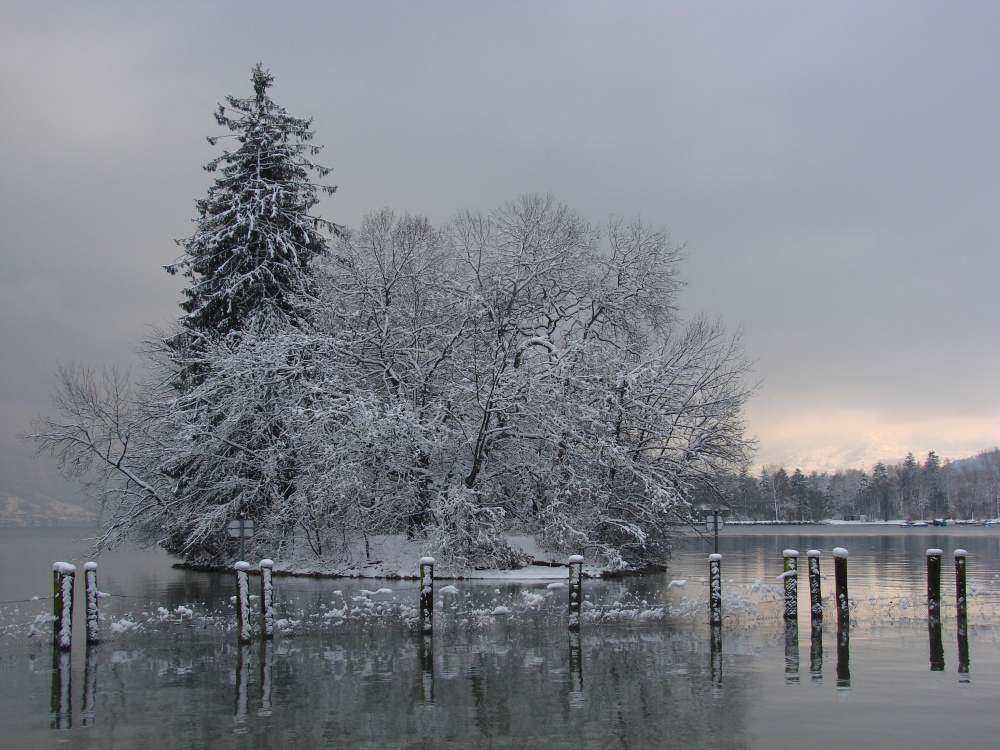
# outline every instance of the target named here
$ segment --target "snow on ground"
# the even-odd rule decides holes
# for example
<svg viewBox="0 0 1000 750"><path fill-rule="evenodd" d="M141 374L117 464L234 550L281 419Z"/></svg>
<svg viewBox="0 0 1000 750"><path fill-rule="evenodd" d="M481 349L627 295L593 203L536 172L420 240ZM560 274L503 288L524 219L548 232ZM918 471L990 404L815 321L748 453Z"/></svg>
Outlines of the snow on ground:
<svg viewBox="0 0 1000 750"><path fill-rule="evenodd" d="M419 560L428 553L423 542L406 539L403 535L368 537L367 554L363 547L355 551L354 562L336 564L326 563L306 553L275 561L273 570L278 573L297 575L335 576L361 578L419 578ZM489 569L485 570L465 569L453 569L439 561L435 566L434 579L467 579L517 581L559 581L568 579L567 556L550 552L539 547L532 536L507 536L508 544L522 550L535 564L512 570ZM597 566L585 566L585 572L592 577L600 577L603 573Z"/></svg>

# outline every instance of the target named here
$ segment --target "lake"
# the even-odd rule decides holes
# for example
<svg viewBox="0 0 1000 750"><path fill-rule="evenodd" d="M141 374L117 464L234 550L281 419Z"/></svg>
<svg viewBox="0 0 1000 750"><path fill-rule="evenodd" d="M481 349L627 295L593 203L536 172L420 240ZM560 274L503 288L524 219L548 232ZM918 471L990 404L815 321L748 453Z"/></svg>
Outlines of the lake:
<svg viewBox="0 0 1000 750"><path fill-rule="evenodd" d="M1000 528L966 526L914 529L874 526L725 527L719 539L726 599L720 640L706 624L709 539L686 538L666 575L585 582L584 620L578 635L566 628L565 570L554 569L552 582L439 581L437 585L434 635L423 638L415 626L417 582L275 578L280 631L273 642L241 646L236 642L233 576L175 570L163 552L134 550L103 555L99 561L103 641L87 649L79 592L72 653L54 653L47 613L51 610L52 562L77 558L86 550L89 529L67 527L0 529L0 724L4 747L24 748L452 748L824 748L926 745L993 746L996 698L1000 693ZM822 550L824 596L833 588L831 548L850 549L851 625L839 630L830 601L821 628L810 627L806 579L801 583L799 621L788 628L781 616L782 549L796 548ZM925 550L944 549L942 620L928 623L925 604ZM971 615L966 626L955 616L952 551L967 549Z"/></svg>

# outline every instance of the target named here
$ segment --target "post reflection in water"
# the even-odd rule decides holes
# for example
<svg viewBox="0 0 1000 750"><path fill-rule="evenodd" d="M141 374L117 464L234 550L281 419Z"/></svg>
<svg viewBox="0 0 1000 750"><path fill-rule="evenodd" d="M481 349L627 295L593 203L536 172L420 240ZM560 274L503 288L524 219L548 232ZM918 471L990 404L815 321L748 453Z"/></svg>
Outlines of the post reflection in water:
<svg viewBox="0 0 1000 750"><path fill-rule="evenodd" d="M581 639L579 630L570 630L569 635L569 675L570 679L569 702L570 707L578 708L583 706L583 663Z"/></svg>
<svg viewBox="0 0 1000 750"><path fill-rule="evenodd" d="M424 705L432 705L434 701L434 661L433 636L423 632L420 636L419 653L421 682L420 686L421 700Z"/></svg>
<svg viewBox="0 0 1000 750"><path fill-rule="evenodd" d="M71 655L69 651L54 647L51 692L51 715L50 728L59 730L70 729L72 725Z"/></svg>
<svg viewBox="0 0 1000 750"><path fill-rule="evenodd" d="M236 680L235 707L234 714L237 725L245 722L248 714L248 703L250 660L250 644L239 644L237 651Z"/></svg>
<svg viewBox="0 0 1000 750"><path fill-rule="evenodd" d="M785 667L786 683L793 684L799 682L799 672L800 662L798 632L798 624L796 619L785 620Z"/></svg>
<svg viewBox="0 0 1000 750"><path fill-rule="evenodd" d="M958 645L958 671L961 683L966 683L970 682L969 675L970 660L968 638L968 624L967 619L963 617L958 619L958 631L957 635Z"/></svg>
<svg viewBox="0 0 1000 750"><path fill-rule="evenodd" d="M944 671L945 667L944 649L942 638L942 626L940 617L934 615L928 616L928 628L930 655L930 671Z"/></svg>
<svg viewBox="0 0 1000 750"><path fill-rule="evenodd" d="M720 625L713 625L711 628L711 675L713 690L713 696L717 698L721 697L722 693L722 629Z"/></svg>
<svg viewBox="0 0 1000 750"><path fill-rule="evenodd" d="M850 690L851 686L850 659L850 627L848 622L839 620L837 628L837 687L838 691L845 691Z"/></svg>
<svg viewBox="0 0 1000 750"><path fill-rule="evenodd" d="M84 694L81 715L81 724L86 727L95 725L95 707L97 691L97 680L98 648L94 643L87 642L84 680Z"/></svg>
<svg viewBox="0 0 1000 750"><path fill-rule="evenodd" d="M274 647L272 639L262 639L260 647L260 678L261 690L260 707L258 711L258 716L269 716L272 712L272 679L273 673Z"/></svg>
<svg viewBox="0 0 1000 750"><path fill-rule="evenodd" d="M813 620L811 627L810 668L811 677L813 681L822 681L823 656L823 632L821 620Z"/></svg>

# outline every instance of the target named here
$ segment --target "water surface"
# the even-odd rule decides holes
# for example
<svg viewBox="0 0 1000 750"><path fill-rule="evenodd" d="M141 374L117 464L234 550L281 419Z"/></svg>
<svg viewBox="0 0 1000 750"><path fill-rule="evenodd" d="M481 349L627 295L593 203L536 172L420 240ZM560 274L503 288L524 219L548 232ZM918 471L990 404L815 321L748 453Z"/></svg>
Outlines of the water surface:
<svg viewBox="0 0 1000 750"><path fill-rule="evenodd" d="M578 636L566 630L565 591L542 582L522 585L454 582L457 593L439 593L434 636L419 636L413 620L417 591L414 582L275 579L286 630L271 643L236 644L231 576L180 571L160 552L127 551L100 559L100 588L107 592L104 642L87 650L79 626L71 655L55 653L45 635L25 636L25 624L50 606L51 563L83 552L85 529L0 529L0 626L10 626L0 641L0 726L6 747L287 748L516 748L757 748L932 745L993 746L996 696L1000 694L1000 635L993 607L981 605L964 629L952 614L929 627L924 611L885 608L884 597L918 597L924 586L924 551L929 547L968 549L970 575L988 603L1000 565L995 529L880 529L799 528L725 529L719 543L728 588L775 585L784 548L829 550L836 545L851 550L852 592L864 602L878 601L840 633L834 617L813 631L807 618L787 629L774 603L763 600L761 617L727 617L720 641L712 639L703 598L710 541L689 540L666 575L586 584L590 614ZM112 633L110 625L129 621L136 627Z"/></svg>

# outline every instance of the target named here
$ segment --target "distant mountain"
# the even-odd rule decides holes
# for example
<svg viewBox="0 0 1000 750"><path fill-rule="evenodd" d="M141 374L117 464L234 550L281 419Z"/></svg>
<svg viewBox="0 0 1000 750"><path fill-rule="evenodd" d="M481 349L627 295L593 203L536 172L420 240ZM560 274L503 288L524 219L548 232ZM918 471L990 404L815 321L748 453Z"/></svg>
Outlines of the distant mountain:
<svg viewBox="0 0 1000 750"><path fill-rule="evenodd" d="M96 514L77 505L73 505L45 496L36 496L30 500L0 491L0 526L25 526L67 523L92 523Z"/></svg>
<svg viewBox="0 0 1000 750"><path fill-rule="evenodd" d="M32 461L20 461L8 455L0 455L0 526L45 525L63 523L88 523L94 520L96 514L86 507L83 500L75 493L75 486L53 476L40 463Z"/></svg>
<svg viewBox="0 0 1000 750"><path fill-rule="evenodd" d="M796 467L807 473L814 471L831 474L839 470L856 469L870 471L877 462L881 461L887 465L901 464L908 452L912 452L921 466L926 458L927 453L902 443L879 439L874 439L869 442L848 447L832 445L791 453L786 460L774 462L790 471ZM973 466L977 461L977 454L955 458L936 450L941 460L950 460L953 467Z"/></svg>
<svg viewBox="0 0 1000 750"><path fill-rule="evenodd" d="M874 464L881 460L887 464L900 463L910 449L902 444L893 444L883 440L874 440L866 444L860 444L848 447L837 445L824 446L794 454L781 464L787 468L800 468L805 472L814 471L832 473L838 470L849 469L861 469L869 471Z"/></svg>

